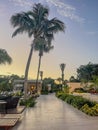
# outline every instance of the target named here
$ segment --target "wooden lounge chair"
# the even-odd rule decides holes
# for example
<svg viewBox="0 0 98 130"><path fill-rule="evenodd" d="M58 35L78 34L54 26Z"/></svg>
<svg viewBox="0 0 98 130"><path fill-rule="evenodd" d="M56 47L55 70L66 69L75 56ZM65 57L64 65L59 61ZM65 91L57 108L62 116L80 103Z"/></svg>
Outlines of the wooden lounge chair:
<svg viewBox="0 0 98 130"><path fill-rule="evenodd" d="M1 117L0 118L0 128L5 128L3 129L8 130L16 124L19 119L20 121L20 119L22 115L20 114L6 114L5 116Z"/></svg>
<svg viewBox="0 0 98 130"><path fill-rule="evenodd" d="M7 115L3 116L3 119L7 119L8 118L13 119L14 118L19 119L23 116L20 114L5 114ZM2 118L1 117L1 119L2 119Z"/></svg>
<svg viewBox="0 0 98 130"><path fill-rule="evenodd" d="M15 126L16 122L17 124L18 119L16 118L1 118L0 121L0 128L5 128L3 129L8 130L12 127Z"/></svg>

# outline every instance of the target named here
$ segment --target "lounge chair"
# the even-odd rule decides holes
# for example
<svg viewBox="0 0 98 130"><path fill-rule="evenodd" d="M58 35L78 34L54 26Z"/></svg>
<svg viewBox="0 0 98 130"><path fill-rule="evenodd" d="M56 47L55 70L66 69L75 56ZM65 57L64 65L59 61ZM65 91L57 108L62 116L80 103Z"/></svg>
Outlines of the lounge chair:
<svg viewBox="0 0 98 130"><path fill-rule="evenodd" d="M16 122L17 124L18 119L16 118L1 118L0 121L0 129L3 128L6 130L8 130L12 127L15 126Z"/></svg>
<svg viewBox="0 0 98 130"><path fill-rule="evenodd" d="M22 116L22 114L4 114L6 115L2 117L6 119L7 118L13 119L14 118L20 119ZM2 119L2 118L1 117L1 119Z"/></svg>
<svg viewBox="0 0 98 130"><path fill-rule="evenodd" d="M7 104L6 105L6 109L9 109L16 108L19 100L19 97L13 97L9 100L6 100Z"/></svg>
<svg viewBox="0 0 98 130"><path fill-rule="evenodd" d="M20 119L22 115L20 114L6 114L6 115L0 118L0 128L5 128L3 129L8 130L16 124L19 119L20 121Z"/></svg>

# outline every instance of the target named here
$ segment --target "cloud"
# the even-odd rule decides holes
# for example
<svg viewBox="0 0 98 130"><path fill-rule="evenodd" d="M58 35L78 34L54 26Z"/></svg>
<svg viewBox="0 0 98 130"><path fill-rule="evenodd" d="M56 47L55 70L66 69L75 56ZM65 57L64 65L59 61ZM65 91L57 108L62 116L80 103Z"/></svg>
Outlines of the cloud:
<svg viewBox="0 0 98 130"><path fill-rule="evenodd" d="M55 7L56 7L58 13L63 16L75 21L80 23L84 23L85 19L81 17L76 14L77 11L76 8L68 4L66 4L62 2L59 0L35 0L38 2L43 3L47 3L53 5ZM14 3L16 5L27 7L25 6L31 6L33 3L29 0L8 0Z"/></svg>
<svg viewBox="0 0 98 130"><path fill-rule="evenodd" d="M77 15L76 12L77 11L76 8L70 5L64 3L59 0L46 0L47 3L51 3L53 5L57 8L57 12L61 15L75 21L80 23L84 23L85 19Z"/></svg>
<svg viewBox="0 0 98 130"><path fill-rule="evenodd" d="M9 0L9 1L14 3L16 5L24 7L26 6L30 6L34 3L27 0Z"/></svg>
<svg viewBox="0 0 98 130"><path fill-rule="evenodd" d="M90 31L85 33L88 35L93 36L97 34L98 33L94 31Z"/></svg>

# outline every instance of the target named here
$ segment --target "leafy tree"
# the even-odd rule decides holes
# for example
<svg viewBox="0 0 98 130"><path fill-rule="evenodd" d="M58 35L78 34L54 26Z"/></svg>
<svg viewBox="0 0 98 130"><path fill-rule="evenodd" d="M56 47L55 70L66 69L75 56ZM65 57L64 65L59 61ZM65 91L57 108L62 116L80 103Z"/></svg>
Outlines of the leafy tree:
<svg viewBox="0 0 98 130"><path fill-rule="evenodd" d="M51 40L52 41L54 37L54 33L57 33L59 31L64 31L65 28L64 23L56 18L54 18L50 20L48 18L49 13L49 9L46 7L45 7L39 3L38 4L34 4L34 5L31 11L19 13L16 14L11 17L11 23L13 27L17 27L15 31L12 36L15 36L20 33L27 32L29 36L29 37L33 36L33 41L31 45L31 48L28 59L25 71L25 81L24 85L25 93L25 99L27 95L27 85L28 73L31 60L34 47L34 46L36 42L36 40L40 39L41 37L44 38L45 41L49 44L51 44Z"/></svg>
<svg viewBox="0 0 98 130"><path fill-rule="evenodd" d="M42 85L42 87L43 91L47 91L47 85L51 85L52 88L54 85L54 79L50 78L44 78Z"/></svg>
<svg viewBox="0 0 98 130"><path fill-rule="evenodd" d="M11 64L12 60L12 59L9 55L5 49L0 49L0 64L7 64L5 63Z"/></svg>
<svg viewBox="0 0 98 130"><path fill-rule="evenodd" d="M87 82L92 80L94 75L97 76L98 76L98 64L89 63L86 65L81 65L77 70L77 76L79 80Z"/></svg>
<svg viewBox="0 0 98 130"><path fill-rule="evenodd" d="M71 76L69 80L69 82L80 82L78 79L73 76Z"/></svg>
<svg viewBox="0 0 98 130"><path fill-rule="evenodd" d="M63 79L59 77L58 79L57 77L57 81L59 82L59 86L61 84L62 80Z"/></svg>
<svg viewBox="0 0 98 130"><path fill-rule="evenodd" d="M11 76L5 76L1 75L0 78L0 91L12 91L13 89L13 84L15 79L19 79L21 78L17 75L12 74Z"/></svg>
<svg viewBox="0 0 98 130"><path fill-rule="evenodd" d="M91 84L92 88L94 88L98 93L98 76L93 76L93 81L92 79L93 84Z"/></svg>

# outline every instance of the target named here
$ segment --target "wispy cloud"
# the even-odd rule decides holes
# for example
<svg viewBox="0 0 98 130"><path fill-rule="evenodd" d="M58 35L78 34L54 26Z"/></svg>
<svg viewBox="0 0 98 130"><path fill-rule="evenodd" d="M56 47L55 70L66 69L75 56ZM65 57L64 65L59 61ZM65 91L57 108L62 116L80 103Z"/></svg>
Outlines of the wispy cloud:
<svg viewBox="0 0 98 130"><path fill-rule="evenodd" d="M79 10L75 10L77 9L71 5L67 4L64 3L59 0L36 0L36 2L38 2L45 3L46 1L46 3L51 4L55 7L56 7L58 13L63 16L68 18L77 22L82 23L86 20L85 19L77 15L76 12ZM8 0L14 3L15 5L24 6L24 7L26 6L30 6L34 3L29 0Z"/></svg>
<svg viewBox="0 0 98 130"><path fill-rule="evenodd" d="M24 7L22 6L26 7L24 6L30 6L34 3L27 0L9 0L9 1L14 3L16 5Z"/></svg>
<svg viewBox="0 0 98 130"><path fill-rule="evenodd" d="M92 31L86 32L87 35L93 36L97 34L98 32Z"/></svg>
<svg viewBox="0 0 98 130"><path fill-rule="evenodd" d="M62 2L59 0L46 0L47 3L51 3L53 5L57 8L57 12L61 15L68 18L77 22L82 23L86 20L85 19L81 17L76 14L77 11L76 8L68 4L66 4Z"/></svg>

